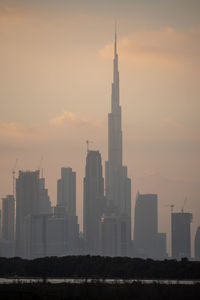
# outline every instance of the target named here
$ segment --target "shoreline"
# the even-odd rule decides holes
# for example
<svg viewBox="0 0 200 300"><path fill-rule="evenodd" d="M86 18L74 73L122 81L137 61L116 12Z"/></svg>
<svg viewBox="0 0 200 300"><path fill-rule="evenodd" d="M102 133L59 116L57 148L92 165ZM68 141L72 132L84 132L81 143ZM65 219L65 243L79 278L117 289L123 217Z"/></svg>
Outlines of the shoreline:
<svg viewBox="0 0 200 300"><path fill-rule="evenodd" d="M92 284L119 285L134 284L138 283L145 284L150 284L171 285L194 285L199 284L200 286L200 279L193 280L189 279L183 279L185 280L179 279L135 279L111 278L105 278L107 279L99 278L48 278L34 277L28 278L18 277L20 278L12 277L2 277L4 278L0 278L0 285L5 284L38 284L42 283L59 284L64 284L62 283L74 285L85 284Z"/></svg>

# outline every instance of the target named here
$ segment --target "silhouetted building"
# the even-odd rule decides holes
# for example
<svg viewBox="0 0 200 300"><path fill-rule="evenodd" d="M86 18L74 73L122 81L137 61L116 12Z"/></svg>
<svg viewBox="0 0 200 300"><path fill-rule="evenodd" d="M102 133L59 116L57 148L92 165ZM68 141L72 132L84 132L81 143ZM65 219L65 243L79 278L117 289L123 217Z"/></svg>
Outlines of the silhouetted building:
<svg viewBox="0 0 200 300"><path fill-rule="evenodd" d="M158 224L157 201L157 194L139 194L138 192L135 205L134 232L134 244L137 251L140 256L147 257L155 257L155 247L157 242Z"/></svg>
<svg viewBox="0 0 200 300"><path fill-rule="evenodd" d="M26 217L25 222L25 236L26 234L25 243L25 256L32 259L34 258L48 256L55 256L74 255L78 254L78 239L79 229L77 221L77 217L64 215L66 216L60 217L62 216L51 215L43 214L45 215L30 215Z"/></svg>
<svg viewBox="0 0 200 300"><path fill-rule="evenodd" d="M159 259L166 259L168 258L167 249L167 237L166 233L157 233L157 243L155 249L155 254L154 258Z"/></svg>
<svg viewBox="0 0 200 300"><path fill-rule="evenodd" d="M2 198L2 215L1 226L2 232L1 230L0 249L0 256L9 257L10 257L14 256L14 245L15 225L15 203L14 196L12 195L8 195L4 198Z"/></svg>
<svg viewBox="0 0 200 300"><path fill-rule="evenodd" d="M113 207L113 211L116 215L116 217L122 215L127 218L127 234L129 234L129 243L131 243L131 182L127 175L127 167L123 166L122 143L121 115L121 107L119 101L119 79L118 62L117 45L116 32L115 35L114 50L113 73L112 93L111 104L111 112L108 116L108 160L105 165L106 183L106 198L108 207Z"/></svg>
<svg viewBox="0 0 200 300"><path fill-rule="evenodd" d="M66 208L63 206L57 204L54 208L53 206L53 212L55 216L60 217L65 217L67 215Z"/></svg>
<svg viewBox="0 0 200 300"><path fill-rule="evenodd" d="M68 215L75 216L76 216L76 173L72 171L72 168L67 167L69 168L61 168L61 177L62 178L57 181L57 205L64 208Z"/></svg>
<svg viewBox="0 0 200 300"><path fill-rule="evenodd" d="M87 255L88 251L87 253L86 240L85 241L84 236L83 232L79 232L79 238L78 251L80 255Z"/></svg>
<svg viewBox="0 0 200 300"><path fill-rule="evenodd" d="M13 195L8 195L4 198L2 198L2 239L5 240L10 241L14 241L14 237L15 229L14 231L15 219L15 200Z"/></svg>
<svg viewBox="0 0 200 300"><path fill-rule="evenodd" d="M25 217L31 214L39 214L40 202L40 185L39 170L31 172L31 171L22 172L24 171L19 171L19 176L16 180L16 256L24 256L24 227Z"/></svg>
<svg viewBox="0 0 200 300"><path fill-rule="evenodd" d="M59 218L63 219L66 225L66 229L65 243L67 243L67 246L65 255L75 255L79 253L79 230L78 217L75 215L71 215L67 213L63 213L64 211L61 207L57 205L54 210L54 218L60 219Z"/></svg>
<svg viewBox="0 0 200 300"><path fill-rule="evenodd" d="M2 223L1 210L0 211L0 238L1 240L2 232Z"/></svg>
<svg viewBox="0 0 200 300"><path fill-rule="evenodd" d="M6 240L1 239L0 242L0 257L5 257L9 258L10 257L14 257L15 255L15 251L14 253L15 248L15 244L14 241Z"/></svg>
<svg viewBox="0 0 200 300"><path fill-rule="evenodd" d="M200 260L200 227L198 227L196 233L195 237L194 250L194 254L195 260Z"/></svg>
<svg viewBox="0 0 200 300"><path fill-rule="evenodd" d="M45 178L40 178L39 180L40 188L40 192L39 209L39 213L42 214L50 214L52 209L51 208L51 204L50 199L48 193L48 189L45 188Z"/></svg>
<svg viewBox="0 0 200 300"><path fill-rule="evenodd" d="M16 181L16 252L16 256L24 256L25 252L24 253L25 245L25 232L24 227L25 219L28 215L51 214L51 205L50 200L48 195L48 191L45 187L45 178L40 178L40 174L39 170L35 171L19 171L19 175Z"/></svg>
<svg viewBox="0 0 200 300"><path fill-rule="evenodd" d="M104 200L104 180L102 176L102 171L101 156L99 151L87 151L86 163L84 183L84 212L83 227L84 237L86 241L87 248L88 254L99 254L99 224L101 216L102 216Z"/></svg>
<svg viewBox="0 0 200 300"><path fill-rule="evenodd" d="M30 215L26 216L25 221L25 257L28 258L32 259L40 257L44 257L47 256L47 251L46 230L47 220L50 216L46 214L42 215Z"/></svg>
<svg viewBox="0 0 200 300"><path fill-rule="evenodd" d="M172 258L179 259L186 257L189 258L191 257L191 235L190 226L192 219L192 215L193 214L189 213L179 212L181 213L172 213L171 216L171 224L172 252Z"/></svg>
<svg viewBox="0 0 200 300"><path fill-rule="evenodd" d="M110 214L106 214L101 218L100 225L100 254L103 256L126 256L129 254L130 248L130 238L129 225L130 225L128 221L127 216L118 216L114 213Z"/></svg>
<svg viewBox="0 0 200 300"><path fill-rule="evenodd" d="M112 214L110 215L105 215L101 218L100 225L100 254L103 256L117 256L118 244L118 219L116 216L116 214Z"/></svg>
<svg viewBox="0 0 200 300"><path fill-rule="evenodd" d="M61 178L57 182L57 204L54 210L54 217L59 218L63 218L67 224L68 236L67 240L69 241L66 251L71 254L77 254L79 250L79 231L78 218L76 215L76 173L72 171L72 168L68 167L66 168L61 168Z"/></svg>
<svg viewBox="0 0 200 300"><path fill-rule="evenodd" d="M135 255L139 257L159 259L163 259L167 258L166 247L166 233L158 233L158 205L157 194L142 194L138 193L136 199L135 207L134 230L134 241Z"/></svg>

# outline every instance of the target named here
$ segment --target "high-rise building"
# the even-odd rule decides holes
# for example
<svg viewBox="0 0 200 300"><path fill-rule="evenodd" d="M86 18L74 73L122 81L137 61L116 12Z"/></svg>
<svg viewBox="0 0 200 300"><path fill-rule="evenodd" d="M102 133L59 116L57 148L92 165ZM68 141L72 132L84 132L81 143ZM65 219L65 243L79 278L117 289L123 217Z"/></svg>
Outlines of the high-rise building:
<svg viewBox="0 0 200 300"><path fill-rule="evenodd" d="M26 253L24 252L25 246L25 232L24 227L25 219L28 215L51 214L51 205L50 200L48 195L48 191L45 187L45 178L40 178L40 174L39 170L36 171L19 171L19 175L16 181L16 253L14 253L18 256L22 256Z"/></svg>
<svg viewBox="0 0 200 300"><path fill-rule="evenodd" d="M118 242L118 220L115 213L110 215L103 215L100 222L100 255L105 256L117 256Z"/></svg>
<svg viewBox="0 0 200 300"><path fill-rule="evenodd" d="M194 254L195 260L200 260L200 227L198 227L196 233L195 237L194 250Z"/></svg>
<svg viewBox="0 0 200 300"><path fill-rule="evenodd" d="M57 219L63 219L64 224L66 224L65 235L64 242L65 240L66 246L66 250L65 255L75 255L79 253L79 230L78 217L75 215L71 215L63 210L63 207L57 205L54 210L54 220Z"/></svg>
<svg viewBox="0 0 200 300"><path fill-rule="evenodd" d="M47 219L50 217L46 214L42 215L43 214L37 215L27 215L25 218L24 224L25 240L25 247L24 256L27 258L32 259L40 257L44 257L47 256L47 250L46 231L46 227Z"/></svg>
<svg viewBox="0 0 200 300"><path fill-rule="evenodd" d="M39 213L42 214L50 214L52 209L51 210L51 205L50 198L48 194L48 189L45 188L45 178L40 178L39 180L40 188L40 192L39 209Z"/></svg>
<svg viewBox="0 0 200 300"><path fill-rule="evenodd" d="M118 216L122 215L127 217L127 230L129 235L129 239L131 242L131 182L127 175L127 167L123 165L122 133L121 124L121 108L119 100L119 78L118 63L117 44L116 31L115 33L114 50L113 73L112 93L111 102L111 113L108 114L108 160L105 165L106 183L106 198L108 207L112 207L113 212L115 212Z"/></svg>
<svg viewBox="0 0 200 300"><path fill-rule="evenodd" d="M14 241L14 236L15 214L15 200L13 195L8 195L4 198L2 198L2 239L5 240L10 241Z"/></svg>
<svg viewBox="0 0 200 300"><path fill-rule="evenodd" d="M102 216L100 224L100 254L103 256L126 256L129 254L127 250L130 247L129 234L127 227L129 228L129 221L125 215L124 216L120 215L120 216L115 213L108 214L108 213Z"/></svg>
<svg viewBox="0 0 200 300"><path fill-rule="evenodd" d="M134 247L135 255L139 257L148 258L159 259L163 259L167 258L166 247L166 233L158 233L158 205L157 194L141 194L138 192L136 199L135 207L134 228Z"/></svg>
<svg viewBox="0 0 200 300"><path fill-rule="evenodd" d="M38 215L28 215L25 219L25 257L32 259L35 258L47 256L55 256L74 255L78 253L78 236L79 230L77 220L74 216L66 216L68 215L61 216L42 214Z"/></svg>
<svg viewBox="0 0 200 300"><path fill-rule="evenodd" d="M61 177L62 178L57 181L57 206L62 207L63 207L67 214L72 216L76 216L76 173L72 171L72 168L67 167L69 168L61 168Z"/></svg>
<svg viewBox="0 0 200 300"><path fill-rule="evenodd" d="M0 238L1 240L2 232L2 220L1 209L0 211Z"/></svg>
<svg viewBox="0 0 200 300"><path fill-rule="evenodd" d="M166 259L168 258L167 249L167 234L165 233L158 233L157 236L157 241L155 249L155 254L154 258L157 259Z"/></svg>
<svg viewBox="0 0 200 300"><path fill-rule="evenodd" d="M99 225L101 216L103 211L104 199L104 180L102 176L102 169L101 156L99 151L92 151L88 150L87 154L86 163L84 183L84 212L83 227L84 237L86 242L87 248L87 252L90 254L99 254Z"/></svg>
<svg viewBox="0 0 200 300"><path fill-rule="evenodd" d="M16 181L16 256L24 256L24 242L25 244L24 237L24 225L25 217L31 214L39 214L40 212L39 207L40 209L40 185L39 170L31 172L31 171L22 172L24 171L19 171L19 175Z"/></svg>
<svg viewBox="0 0 200 300"><path fill-rule="evenodd" d="M2 198L2 212L1 229L0 250L0 256L9 257L15 256L14 255L14 247L15 227L15 200L13 195L7 195L6 197Z"/></svg>
<svg viewBox="0 0 200 300"><path fill-rule="evenodd" d="M191 233L190 226L192 219L192 214L190 213L181 212L179 213L172 213L171 216L171 234L172 254L172 258L179 259L186 257L189 258L191 257Z"/></svg>
<svg viewBox="0 0 200 300"><path fill-rule="evenodd" d="M136 199L135 207L134 230L134 245L137 251L139 256L148 257L155 257L156 253L155 252L156 246L157 240L156 242L158 231L158 224L157 201L157 194L142 194L138 193Z"/></svg>

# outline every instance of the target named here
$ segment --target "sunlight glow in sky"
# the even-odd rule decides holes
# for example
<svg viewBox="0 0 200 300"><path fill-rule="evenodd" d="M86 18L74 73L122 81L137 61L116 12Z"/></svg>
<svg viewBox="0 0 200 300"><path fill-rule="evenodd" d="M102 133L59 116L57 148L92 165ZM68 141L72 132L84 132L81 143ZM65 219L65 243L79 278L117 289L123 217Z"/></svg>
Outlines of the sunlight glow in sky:
<svg viewBox="0 0 200 300"><path fill-rule="evenodd" d="M18 161L17 170L37 169L42 155L44 172L52 203L56 203L56 182L60 175L60 167L71 166L77 173L77 212L82 223L82 182L84 174L86 151L85 140L93 140L92 148L100 150L103 163L107 158L107 115L110 109L112 69L114 18L118 19L118 42L120 81L120 90L123 124L124 163L128 165L129 176L132 180L132 202L134 207L136 194L138 190L142 193L158 193L159 205L159 230L169 233L170 219L170 209L166 206L174 202L176 210L180 210L187 196L185 210L193 213L194 217L192 228L193 233L199 225L200 215L200 171L200 118L200 91L199 87L200 69L200 0L124 0L94 1L88 0L68 0L20 1L0 0L0 179L0 193L1 197L12 192L12 176L11 172L17 157Z"/></svg>

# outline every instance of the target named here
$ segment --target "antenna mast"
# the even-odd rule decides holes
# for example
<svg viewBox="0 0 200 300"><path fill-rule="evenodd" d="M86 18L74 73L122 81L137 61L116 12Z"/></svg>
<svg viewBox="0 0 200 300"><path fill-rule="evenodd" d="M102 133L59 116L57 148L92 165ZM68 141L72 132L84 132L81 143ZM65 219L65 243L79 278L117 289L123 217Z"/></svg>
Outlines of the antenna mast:
<svg viewBox="0 0 200 300"><path fill-rule="evenodd" d="M41 171L41 178L43 178L43 169L42 165L44 157L43 159L43 155L42 155L40 160L38 169Z"/></svg>
<svg viewBox="0 0 200 300"><path fill-rule="evenodd" d="M15 199L15 181L16 167L18 162L18 158L16 158L15 163L12 170L12 174L13 186L13 195Z"/></svg>
<svg viewBox="0 0 200 300"><path fill-rule="evenodd" d="M88 153L89 149L89 144L94 142L92 141L86 140L87 150Z"/></svg>

